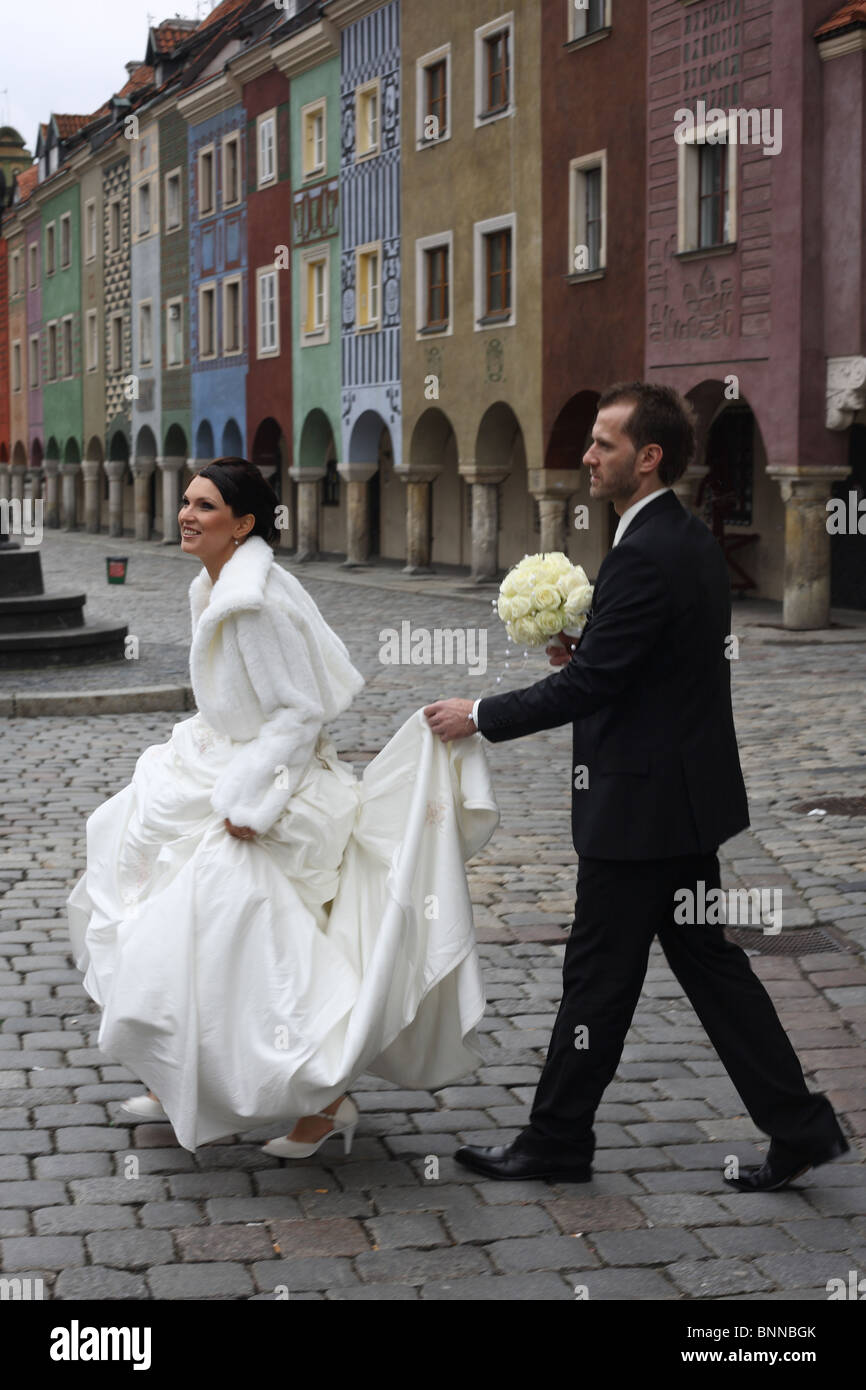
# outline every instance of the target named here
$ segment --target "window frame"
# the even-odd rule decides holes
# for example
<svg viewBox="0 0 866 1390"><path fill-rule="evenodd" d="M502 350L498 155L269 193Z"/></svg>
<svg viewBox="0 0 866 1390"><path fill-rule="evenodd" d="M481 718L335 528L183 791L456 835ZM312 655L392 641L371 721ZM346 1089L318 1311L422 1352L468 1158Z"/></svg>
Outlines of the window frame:
<svg viewBox="0 0 866 1390"><path fill-rule="evenodd" d="M39 286L39 246L38 241L32 241L28 247L27 262L27 286L30 291L37 289Z"/></svg>
<svg viewBox="0 0 866 1390"><path fill-rule="evenodd" d="M109 364L107 370L113 374L121 372L123 368L123 336L124 310L116 310L111 313L108 322L109 348ZM115 353L115 344L118 348Z"/></svg>
<svg viewBox="0 0 866 1390"><path fill-rule="evenodd" d="M99 337L98 312L95 307L86 311L85 318L85 373L97 371L99 360ZM91 356L91 344L95 350ZM91 325L93 330L91 343Z"/></svg>
<svg viewBox="0 0 866 1390"><path fill-rule="evenodd" d="M221 282L221 288L223 340L222 357L234 357L242 355L244 348L243 315L243 278L241 273L236 273L224 277ZM227 347L228 337L227 333L228 317L228 292L233 287L237 287L237 347Z"/></svg>
<svg viewBox="0 0 866 1390"><path fill-rule="evenodd" d="M242 201L242 166L241 161L242 155L240 130L234 130L223 136L221 143L221 204L223 209L238 207ZM236 149L236 162L235 166L236 180L236 197L230 200L226 198L227 176L227 159L229 147L234 145Z"/></svg>
<svg viewBox="0 0 866 1390"><path fill-rule="evenodd" d="M381 78L377 75L371 79L358 85L355 90L355 162L359 162L377 157L382 151L382 129ZM362 148L360 140L360 131L362 127L362 111L365 101L375 95L376 111L376 138L374 144L366 145Z"/></svg>
<svg viewBox="0 0 866 1390"><path fill-rule="evenodd" d="M277 139L276 106L260 114L256 119L256 155L257 189L277 182ZM269 125L271 129L271 169L269 173L263 175L262 168L262 131L264 127Z"/></svg>
<svg viewBox="0 0 866 1390"><path fill-rule="evenodd" d="M148 297L139 301L137 305L137 359L139 367L154 367L154 323L152 298ZM143 340L144 310L148 310L149 318L150 342L150 353L148 357L143 356Z"/></svg>
<svg viewBox="0 0 866 1390"><path fill-rule="evenodd" d="M475 223L473 227L473 275L474 331L497 330L517 325L516 313L518 284L517 273L517 215L515 211ZM486 313L487 259L488 251L486 238L491 235L509 229L511 233L510 264L510 280L511 306L509 316L501 315L491 316Z"/></svg>
<svg viewBox="0 0 866 1390"><path fill-rule="evenodd" d="M302 106L300 112L301 168L304 181L324 177L327 170L327 98L321 97ZM307 165L307 133L308 123L319 115L321 116L322 128L322 160L317 164Z"/></svg>
<svg viewBox="0 0 866 1390"><path fill-rule="evenodd" d="M267 265L256 269L256 356L261 360L280 356L279 292L279 272L274 265ZM274 307L273 323L274 333L274 346L264 347L262 343L262 281L267 277L273 277L274 289L273 303Z"/></svg>
<svg viewBox="0 0 866 1390"><path fill-rule="evenodd" d="M355 247L355 332L370 332L379 331L382 326L382 244L380 239ZM374 254L377 258L378 279L377 284L377 302L378 312L375 319L369 318L363 322L361 316L361 270L362 262Z"/></svg>
<svg viewBox="0 0 866 1390"><path fill-rule="evenodd" d="M726 112L724 123L712 121L714 135L723 129L724 139L707 140L707 123L696 125L685 134L678 148L677 209L677 255L695 257L732 253L737 243L739 218L738 141L730 139L732 129L737 123L737 116ZM727 187L727 240L717 244L700 246L700 212L699 203L701 152L703 145L726 145Z"/></svg>
<svg viewBox="0 0 866 1390"><path fill-rule="evenodd" d="M197 151L197 208L199 221L216 213L216 164L215 145L212 141ZM202 205L202 193L203 183L202 166L204 159L210 157L210 206L205 209Z"/></svg>
<svg viewBox="0 0 866 1390"><path fill-rule="evenodd" d="M72 262L72 243L71 212L65 212L60 216L59 251L58 264L60 270L70 269ZM64 233L66 238L67 255L65 261L63 256L64 246Z"/></svg>
<svg viewBox="0 0 866 1390"><path fill-rule="evenodd" d="M98 234L97 203L95 198L86 199L84 210L84 264L90 264L97 260L99 240ZM94 249L90 250L91 242Z"/></svg>
<svg viewBox="0 0 866 1390"><path fill-rule="evenodd" d="M183 338L184 328L184 297L180 295L167 299L165 305L165 369L169 371L184 367L184 342ZM178 361L169 361L169 345L172 340L172 333L170 313L171 308L178 305L179 313L179 330L180 356Z"/></svg>
<svg viewBox="0 0 866 1390"><path fill-rule="evenodd" d="M198 287L198 361L214 361L218 356L219 340L217 318L217 301L218 283L215 278L208 281L200 283ZM202 330L203 316L202 305L204 297L209 292L213 297L212 323L213 333L213 351L205 354L202 350Z"/></svg>
<svg viewBox="0 0 866 1390"><path fill-rule="evenodd" d="M330 342L331 314L331 266L330 243L326 241L301 249L299 264L301 270L299 334L301 347L319 346ZM308 329L307 325L309 316L310 300L310 268L318 264L323 264L324 317L321 328Z"/></svg>
<svg viewBox="0 0 866 1390"><path fill-rule="evenodd" d="M566 278L572 282L603 277L607 267L608 194L608 155L607 148L571 159L569 163L568 203L569 213L568 230L569 240ZM589 247L586 229L586 175L595 170L600 170L600 196L601 210L598 266L577 270L574 262L576 247L583 244Z"/></svg>
<svg viewBox="0 0 866 1390"><path fill-rule="evenodd" d="M513 114L515 107L515 65L516 55L514 39L515 29L513 12L508 12L474 30L474 122L475 128L488 125ZM507 34L508 56L508 100L501 108L489 109L487 105L487 92L489 79L487 64L488 44L500 33Z"/></svg>
<svg viewBox="0 0 866 1390"><path fill-rule="evenodd" d="M46 371L45 380L46 384L53 384L59 380L59 370L60 362L59 358L60 346L58 334L58 319L53 319L45 323L46 341Z"/></svg>
<svg viewBox="0 0 866 1390"><path fill-rule="evenodd" d="M22 339L12 339L10 347L10 379L12 394L21 394L23 387L23 372ZM16 365L17 358L17 374L15 369Z"/></svg>
<svg viewBox="0 0 866 1390"><path fill-rule="evenodd" d="M447 43L427 53L416 60L416 150L429 148L451 138L452 118L452 67L451 44ZM435 137L425 138L424 127L429 114L427 108L427 84L429 72L441 63L445 65L445 96L446 118L445 130Z"/></svg>
<svg viewBox="0 0 866 1390"><path fill-rule="evenodd" d="M21 268L21 259L22 251L20 247L11 253L10 258L10 277L11 297L17 297L22 291Z"/></svg>
<svg viewBox="0 0 866 1390"><path fill-rule="evenodd" d="M453 230L449 230L415 239L415 264L416 340L453 335L455 309L453 275L454 271L453 244ZM426 320L428 294L427 269L429 253L440 249L446 250L448 258L448 317L443 327L430 327Z"/></svg>
<svg viewBox="0 0 866 1390"><path fill-rule="evenodd" d="M155 224L153 191L150 178L142 178L134 187L135 235L136 242L152 236L156 229ZM142 200L144 194L147 199L148 219L147 230L143 229L141 216Z"/></svg>
<svg viewBox="0 0 866 1390"><path fill-rule="evenodd" d="M61 379L68 379L74 376L74 314L66 314L60 320L60 355L62 359L62 369ZM68 334L69 353L67 358L67 336Z"/></svg>
<svg viewBox="0 0 866 1390"><path fill-rule="evenodd" d="M28 343L28 390L35 390L39 388L41 381L41 350L40 333L29 334Z"/></svg>
<svg viewBox="0 0 866 1390"><path fill-rule="evenodd" d="M45 265L44 272L46 277L52 277L57 271L57 253L56 220L52 219L45 225Z"/></svg>
<svg viewBox="0 0 866 1390"><path fill-rule="evenodd" d="M111 198L107 204L108 232L108 254L113 255L121 254L122 249L122 200L119 195ZM113 233L116 224L117 231L116 246L114 243Z"/></svg>
<svg viewBox="0 0 866 1390"><path fill-rule="evenodd" d="M589 9L578 9L575 4L575 0L566 0L566 45L593 42L608 35L612 27L612 10L613 0L602 0L604 11L602 23L593 29L588 29Z"/></svg>
<svg viewBox="0 0 866 1390"><path fill-rule="evenodd" d="M180 165L164 174L163 186L165 210L165 216L163 230L166 236L180 230L183 226L183 192L182 169ZM170 225L168 220L170 203L168 188L170 181L177 179L177 209L178 221Z"/></svg>

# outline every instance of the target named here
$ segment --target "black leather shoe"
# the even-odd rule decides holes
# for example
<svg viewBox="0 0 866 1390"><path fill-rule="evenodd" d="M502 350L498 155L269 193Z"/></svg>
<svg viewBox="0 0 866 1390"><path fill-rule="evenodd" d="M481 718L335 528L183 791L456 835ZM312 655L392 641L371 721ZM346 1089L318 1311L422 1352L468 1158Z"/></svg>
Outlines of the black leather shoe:
<svg viewBox="0 0 866 1390"><path fill-rule="evenodd" d="M738 1190L748 1192L768 1192L782 1190L798 1177L810 1169L839 1157L848 1151L850 1146L841 1136L817 1155L810 1156L775 1158L769 1155L761 1165L755 1165L742 1169L738 1178L724 1178L725 1183Z"/></svg>
<svg viewBox="0 0 866 1390"><path fill-rule="evenodd" d="M462 1146L454 1153L455 1161L490 1178L509 1181L533 1179L581 1183L590 1181L592 1177L591 1165L566 1166L516 1150L512 1145L486 1147L482 1146Z"/></svg>

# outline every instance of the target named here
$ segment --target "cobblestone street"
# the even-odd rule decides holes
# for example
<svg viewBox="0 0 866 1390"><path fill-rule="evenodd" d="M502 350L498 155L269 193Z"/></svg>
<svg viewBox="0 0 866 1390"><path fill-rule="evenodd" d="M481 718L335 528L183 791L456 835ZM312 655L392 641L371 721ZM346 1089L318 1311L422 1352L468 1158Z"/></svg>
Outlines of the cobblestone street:
<svg viewBox="0 0 866 1390"><path fill-rule="evenodd" d="M525 1122L559 999L561 959L573 908L576 862L570 835L570 727L487 748L501 813L500 829L468 868L489 998L483 1029L484 1066L438 1093L404 1091L370 1076L352 1090L362 1117L349 1159L331 1142L312 1161L281 1165L259 1151L263 1131L185 1152L167 1125L116 1122L119 1101L138 1090L137 1080L95 1049L98 1015L69 956L64 902L83 865L87 813L128 782L139 754L187 716L188 586L199 566L175 547L48 532L41 549L46 589L88 588L87 621L123 621L140 641L138 659L118 665L4 675L1 685L2 791L0 806L0 1242L3 1277L41 1277L52 1299L273 1299L417 1299L574 1300L576 1287L592 1300L827 1300L827 1279L866 1275L866 815L806 814L828 797L864 797L863 691L866 686L866 614L837 615L844 625L820 634L782 632L774 605L738 603L732 625L742 644L733 668L734 706L752 817L751 829L722 847L723 886L781 888L785 929L778 939L751 928L748 945L814 1088L825 1091L840 1112L852 1151L776 1195L739 1195L720 1180L726 1154L753 1162L765 1148L657 945L619 1070L599 1109L594 1180L587 1185L485 1182L452 1161L458 1142L507 1142ZM490 607L495 587L473 588L461 577L408 578L395 567L352 572L319 563L294 568L368 680L351 711L329 728L339 751L358 771L415 708L449 694L470 697L532 682L550 671L543 654L507 653L504 630ZM379 632L405 621L428 628L488 625L487 671L381 663ZM116 712L97 714L65 692L119 691ZM128 584L108 588L105 556L130 555ZM143 691L167 685L179 694L147 709ZM60 696L47 715L28 713L32 697Z"/></svg>

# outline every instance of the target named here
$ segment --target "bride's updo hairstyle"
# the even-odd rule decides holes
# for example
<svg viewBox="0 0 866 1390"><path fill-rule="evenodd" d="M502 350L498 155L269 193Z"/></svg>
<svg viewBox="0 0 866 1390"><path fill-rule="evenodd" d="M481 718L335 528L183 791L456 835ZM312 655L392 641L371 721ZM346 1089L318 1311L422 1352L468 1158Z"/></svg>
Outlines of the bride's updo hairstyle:
<svg viewBox="0 0 866 1390"><path fill-rule="evenodd" d="M230 456L214 460L197 471L193 476L206 478L214 484L237 518L253 513L256 521L249 535L258 535L273 546L279 538L279 531L276 525L276 510L280 505L278 497L257 466L242 458Z"/></svg>

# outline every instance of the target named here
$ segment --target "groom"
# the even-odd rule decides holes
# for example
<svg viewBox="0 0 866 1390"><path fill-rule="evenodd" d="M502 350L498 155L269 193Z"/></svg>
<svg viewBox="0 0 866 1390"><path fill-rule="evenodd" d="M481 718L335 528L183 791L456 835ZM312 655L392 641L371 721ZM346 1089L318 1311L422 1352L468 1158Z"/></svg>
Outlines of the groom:
<svg viewBox="0 0 866 1390"><path fill-rule="evenodd" d="M726 639L730 631L730 590L725 555L703 522L683 508L671 486L683 475L695 450L694 417L688 404L670 387L635 383L614 386L602 396L584 464L591 471L590 497L610 500L620 518L612 547L599 569L592 610L576 649L550 660L563 668L532 686L475 701L448 698L424 708L431 729L446 742L479 731L494 743L573 723L572 830L579 866L575 913L563 966L563 995L528 1125L509 1146L459 1148L456 1160L490 1178L585 1182L591 1179L594 1113L617 1067L646 972L649 949L655 935L755 1124L772 1138L766 1160L725 1180L744 1191L779 1190L804 1171L849 1149L829 1101L806 1088L801 1067L766 992L743 951L725 939L722 924L679 925L674 918L675 894L686 888L700 904L720 882L717 847L750 824L732 714Z"/></svg>

